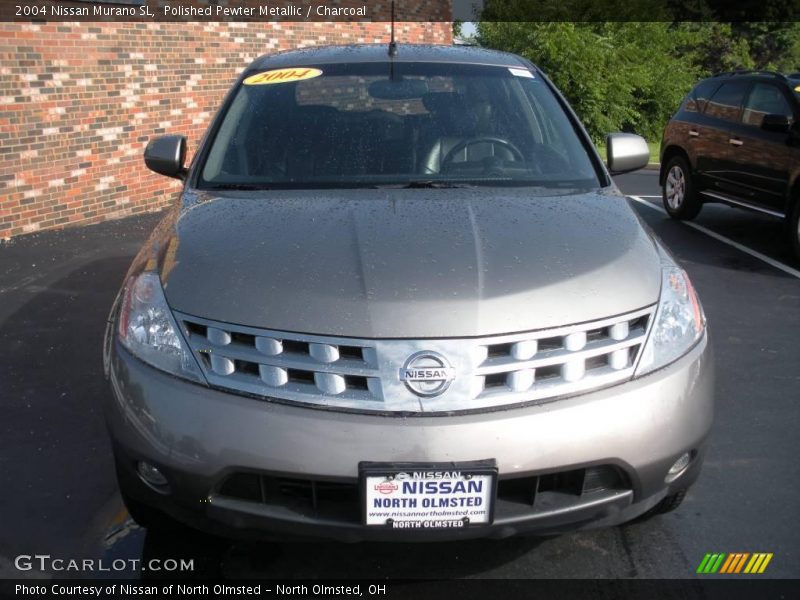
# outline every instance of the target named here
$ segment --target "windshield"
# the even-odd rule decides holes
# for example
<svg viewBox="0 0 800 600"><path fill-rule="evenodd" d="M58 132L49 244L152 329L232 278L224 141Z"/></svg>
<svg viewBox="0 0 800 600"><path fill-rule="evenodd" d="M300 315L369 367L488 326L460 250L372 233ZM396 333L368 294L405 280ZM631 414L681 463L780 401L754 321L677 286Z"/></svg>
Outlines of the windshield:
<svg viewBox="0 0 800 600"><path fill-rule="evenodd" d="M589 157L569 119L543 80L527 69L490 66L417 63L359 63L248 72L227 109L200 170L199 187L239 189L402 186L413 187L446 187L450 185L523 185L553 187L597 187L598 179Z"/></svg>

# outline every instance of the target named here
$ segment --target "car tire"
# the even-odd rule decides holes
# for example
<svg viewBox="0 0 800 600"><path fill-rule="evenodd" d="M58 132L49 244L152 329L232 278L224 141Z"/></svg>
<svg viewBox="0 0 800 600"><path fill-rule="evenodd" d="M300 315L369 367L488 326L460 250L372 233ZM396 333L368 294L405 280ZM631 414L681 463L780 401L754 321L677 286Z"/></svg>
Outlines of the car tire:
<svg viewBox="0 0 800 600"><path fill-rule="evenodd" d="M126 486L131 485L124 469L120 463L119 458L115 457L115 465L117 477L117 481L122 501L130 516L135 523L141 527L150 530L170 531L179 527L179 524L173 519L164 513L133 498L131 494L126 490Z"/></svg>
<svg viewBox="0 0 800 600"><path fill-rule="evenodd" d="M171 531L179 528L180 526L177 522L162 512L131 498L131 497L120 489L120 494L124 505L133 521L141 527L150 531Z"/></svg>
<svg viewBox="0 0 800 600"><path fill-rule="evenodd" d="M650 519L656 516L671 512L675 510L681 505L687 494L687 490L682 490L674 494L665 497L657 504L648 511L632 521L634 523L639 523Z"/></svg>
<svg viewBox="0 0 800 600"><path fill-rule="evenodd" d="M667 496L652 509L654 515L668 513L677 509L683 502L687 494L687 490L682 490L674 494Z"/></svg>
<svg viewBox="0 0 800 600"><path fill-rule="evenodd" d="M696 217L702 207L702 202L700 201L693 182L690 168L686 160L681 156L674 156L668 162L665 169L664 181L662 185L662 200L667 213L673 218L681 220L690 220Z"/></svg>
<svg viewBox="0 0 800 600"><path fill-rule="evenodd" d="M790 247L797 261L800 261L800 192L794 202L795 205L788 222L789 230L789 237Z"/></svg>

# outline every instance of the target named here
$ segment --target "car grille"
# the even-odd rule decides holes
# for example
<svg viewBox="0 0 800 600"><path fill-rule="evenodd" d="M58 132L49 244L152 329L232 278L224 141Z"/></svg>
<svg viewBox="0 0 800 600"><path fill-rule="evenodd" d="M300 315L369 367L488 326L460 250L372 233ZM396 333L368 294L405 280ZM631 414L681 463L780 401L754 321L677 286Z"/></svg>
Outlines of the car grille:
<svg viewBox="0 0 800 600"><path fill-rule="evenodd" d="M604 320L559 328L507 335L460 339L428 339L424 340L382 339L376 340L303 334L255 328L218 322L176 312L190 346L210 385L235 392L271 399L315 406L383 412L434 413L483 409L531 402L546 401L622 382L631 378L646 338L655 306ZM419 397L400 380L399 373L407 358L420 351L433 351L446 358L452 365L455 376L447 390L435 397Z"/></svg>
<svg viewBox="0 0 800 600"><path fill-rule="evenodd" d="M298 516L333 522L356 524L361 522L361 498L357 480L331 481L279 477L252 472L235 472L228 476L212 495L264 505L273 509L285 510ZM495 519L499 520L576 509L631 489L631 485L625 473L613 465L598 465L590 467L530 476L499 479L495 504Z"/></svg>

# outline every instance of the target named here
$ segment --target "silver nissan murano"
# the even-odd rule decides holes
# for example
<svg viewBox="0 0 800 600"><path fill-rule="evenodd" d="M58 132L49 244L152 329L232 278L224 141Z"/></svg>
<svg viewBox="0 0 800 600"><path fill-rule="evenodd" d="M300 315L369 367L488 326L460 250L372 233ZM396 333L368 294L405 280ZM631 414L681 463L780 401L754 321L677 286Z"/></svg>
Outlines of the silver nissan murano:
<svg viewBox="0 0 800 600"><path fill-rule="evenodd" d="M152 171L184 181L183 191L132 264L109 318L103 357L111 389L105 409L122 497L135 522L154 529L178 522L226 537L304 537L343 540L435 540L554 533L583 527L613 525L675 509L699 474L713 417L713 365L704 313L687 274L639 219L610 176L644 167L650 154L642 137L619 133L607 136L607 166L564 99L538 67L515 55L464 47L364 45L295 51L259 58L243 73L224 101L189 167L185 167L186 138L174 134L150 140L143 158Z"/></svg>

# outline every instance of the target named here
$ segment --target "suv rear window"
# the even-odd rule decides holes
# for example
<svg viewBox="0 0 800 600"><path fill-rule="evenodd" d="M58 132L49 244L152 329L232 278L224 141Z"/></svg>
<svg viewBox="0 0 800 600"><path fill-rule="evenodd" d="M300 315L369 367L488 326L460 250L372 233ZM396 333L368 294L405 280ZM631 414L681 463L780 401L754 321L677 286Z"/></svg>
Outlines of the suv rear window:
<svg viewBox="0 0 800 600"><path fill-rule="evenodd" d="M532 71L495 66L397 62L318 65L314 68L248 73L229 104L207 152L198 183L199 187L279 187L283 188L372 187L379 185L408 185L419 181L479 185L524 185L554 187L598 187L597 173L570 119L545 82Z"/></svg>
<svg viewBox="0 0 800 600"><path fill-rule="evenodd" d="M708 102L705 112L706 115L725 120L734 122L738 120L739 114L748 84L747 82L739 81L733 82L726 82L716 91Z"/></svg>

